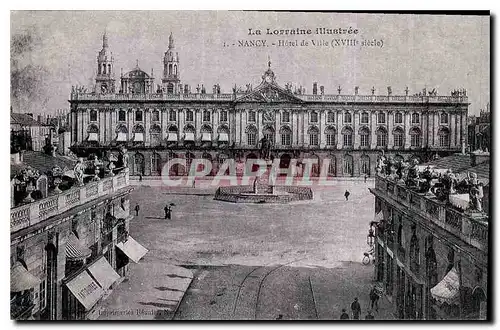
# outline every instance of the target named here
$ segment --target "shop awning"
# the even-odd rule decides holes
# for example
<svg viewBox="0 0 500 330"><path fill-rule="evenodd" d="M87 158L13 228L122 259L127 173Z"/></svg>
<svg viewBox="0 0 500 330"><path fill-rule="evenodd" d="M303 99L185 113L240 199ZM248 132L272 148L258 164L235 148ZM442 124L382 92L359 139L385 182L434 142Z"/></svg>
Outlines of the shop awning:
<svg viewBox="0 0 500 330"><path fill-rule="evenodd" d="M202 133L202 142L211 142L212 138L211 140L211 133Z"/></svg>
<svg viewBox="0 0 500 330"><path fill-rule="evenodd" d="M66 285L71 292L85 308L86 310L90 310L96 303L104 294L104 290L91 277L87 271L83 271L83 272L73 279L66 284Z"/></svg>
<svg viewBox="0 0 500 330"><path fill-rule="evenodd" d="M189 133L185 133L184 140L185 141L194 141L195 137L194 138L194 133L188 132Z"/></svg>
<svg viewBox="0 0 500 330"><path fill-rule="evenodd" d="M439 283L430 290L432 297L440 303L456 304L458 303L460 291L459 290L459 276L454 266Z"/></svg>
<svg viewBox="0 0 500 330"><path fill-rule="evenodd" d="M68 241L66 245L66 258L70 260L80 260L85 259L91 256L92 252L90 248L85 247L83 243L76 237L74 233L71 233L69 236Z"/></svg>
<svg viewBox="0 0 500 330"><path fill-rule="evenodd" d="M146 248L141 245L130 236L129 236L126 242L125 243L121 242L116 245L119 249L125 253L130 259L136 263L140 262L139 261L148 251Z"/></svg>
<svg viewBox="0 0 500 330"><path fill-rule="evenodd" d="M127 134L122 132L119 132L117 136L117 137L116 141L123 142L127 141Z"/></svg>
<svg viewBox="0 0 500 330"><path fill-rule="evenodd" d="M229 141L228 136L228 134L226 133L219 133L219 136L218 141L221 142L227 142Z"/></svg>
<svg viewBox="0 0 500 330"><path fill-rule="evenodd" d="M102 257L88 268L88 270L101 286L103 289L107 290L111 285L117 281L120 277L105 258L106 257Z"/></svg>
<svg viewBox="0 0 500 330"><path fill-rule="evenodd" d="M11 269L10 286L10 292L19 292L31 289L39 285L41 281L40 279L33 275L18 261L14 265Z"/></svg>
<svg viewBox="0 0 500 330"><path fill-rule="evenodd" d="M167 141L172 142L177 142L178 140L178 134L176 133L168 133L167 140Z"/></svg>
<svg viewBox="0 0 500 330"><path fill-rule="evenodd" d="M137 142L143 142L144 140L144 134L142 133L134 133L134 140L132 141Z"/></svg>
<svg viewBox="0 0 500 330"><path fill-rule="evenodd" d="M89 133L89 135L87 141L98 141L98 133Z"/></svg>

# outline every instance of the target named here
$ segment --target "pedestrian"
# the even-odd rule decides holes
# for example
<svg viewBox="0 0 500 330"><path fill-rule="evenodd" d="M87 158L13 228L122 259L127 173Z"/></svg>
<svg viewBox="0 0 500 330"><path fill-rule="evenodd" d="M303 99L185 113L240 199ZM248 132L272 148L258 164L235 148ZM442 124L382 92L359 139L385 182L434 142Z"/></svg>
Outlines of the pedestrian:
<svg viewBox="0 0 500 330"><path fill-rule="evenodd" d="M195 182L196 178L194 178L192 184L192 188L195 188L196 182L196 180Z"/></svg>
<svg viewBox="0 0 500 330"><path fill-rule="evenodd" d="M136 213L136 216L138 216L140 208L139 204L136 204L135 208L134 209Z"/></svg>
<svg viewBox="0 0 500 330"><path fill-rule="evenodd" d="M368 310L366 317L365 315L365 320L374 320L375 318L373 314L372 315L372 310Z"/></svg>
<svg viewBox="0 0 500 330"><path fill-rule="evenodd" d="M364 177L364 183L366 183L367 179L367 174L365 174Z"/></svg>
<svg viewBox="0 0 500 330"><path fill-rule="evenodd" d="M167 205L169 204L167 204L164 209L165 215L165 219L170 219L170 207Z"/></svg>
<svg viewBox="0 0 500 330"><path fill-rule="evenodd" d="M349 320L349 315L347 314L345 309L342 309L342 313L340 317L341 320Z"/></svg>
<svg viewBox="0 0 500 330"><path fill-rule="evenodd" d="M346 199L347 202L348 200L348 196L349 198L350 193L347 189L344 195Z"/></svg>
<svg viewBox="0 0 500 330"><path fill-rule="evenodd" d="M361 307L358 301L358 299L359 298L355 297L354 300L351 305L352 315L353 313L353 319L358 320L359 320L361 312Z"/></svg>
<svg viewBox="0 0 500 330"><path fill-rule="evenodd" d="M139 182L142 182L142 176L143 175L139 174Z"/></svg>
<svg viewBox="0 0 500 330"><path fill-rule="evenodd" d="M380 297L379 296L375 286L373 286L371 290L369 296L370 296L371 306L372 311L375 308L378 313L378 302Z"/></svg>

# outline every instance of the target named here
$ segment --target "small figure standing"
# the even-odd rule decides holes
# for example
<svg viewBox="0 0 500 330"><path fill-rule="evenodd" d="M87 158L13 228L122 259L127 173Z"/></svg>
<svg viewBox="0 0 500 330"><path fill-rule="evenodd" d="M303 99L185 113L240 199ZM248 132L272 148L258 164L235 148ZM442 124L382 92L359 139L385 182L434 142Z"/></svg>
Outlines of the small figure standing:
<svg viewBox="0 0 500 330"><path fill-rule="evenodd" d="M368 310L366 317L365 315L365 320L373 320L375 319L373 313L372 315L372 311L370 310Z"/></svg>
<svg viewBox="0 0 500 330"><path fill-rule="evenodd" d="M136 213L136 216L138 216L140 208L139 204L137 204L134 209Z"/></svg>
<svg viewBox="0 0 500 330"><path fill-rule="evenodd" d="M348 200L348 196L349 198L350 192L347 190L346 190L344 195L346 199L347 202Z"/></svg>
<svg viewBox="0 0 500 330"><path fill-rule="evenodd" d="M171 217L171 207L167 204L164 209L165 215L165 219L169 219L170 221Z"/></svg>
<svg viewBox="0 0 500 330"><path fill-rule="evenodd" d="M351 305L351 309L353 314L353 319L359 320L361 312L361 307L358 301L358 298L356 297L355 296L354 300Z"/></svg>
<svg viewBox="0 0 500 330"><path fill-rule="evenodd" d="M345 309L342 309L342 313L340 317L341 320L349 320L349 315L347 314Z"/></svg>
<svg viewBox="0 0 500 330"><path fill-rule="evenodd" d="M371 306L372 311L375 308L377 312L378 310L378 304L379 298L380 298L376 289L374 285L371 290L369 296L370 296Z"/></svg>
<svg viewBox="0 0 500 330"><path fill-rule="evenodd" d="M139 174L139 182L142 182L142 174Z"/></svg>

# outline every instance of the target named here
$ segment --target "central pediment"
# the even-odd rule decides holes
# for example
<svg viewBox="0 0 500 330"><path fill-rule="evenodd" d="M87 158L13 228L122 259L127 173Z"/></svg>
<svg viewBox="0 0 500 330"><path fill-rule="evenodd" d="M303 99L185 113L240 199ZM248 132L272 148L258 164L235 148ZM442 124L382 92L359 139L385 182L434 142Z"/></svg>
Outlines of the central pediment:
<svg viewBox="0 0 500 330"><path fill-rule="evenodd" d="M235 102L241 103L242 102L250 102L273 103L299 103L304 102L299 98L298 98L291 93L280 87L277 84L264 81L254 90L236 99Z"/></svg>

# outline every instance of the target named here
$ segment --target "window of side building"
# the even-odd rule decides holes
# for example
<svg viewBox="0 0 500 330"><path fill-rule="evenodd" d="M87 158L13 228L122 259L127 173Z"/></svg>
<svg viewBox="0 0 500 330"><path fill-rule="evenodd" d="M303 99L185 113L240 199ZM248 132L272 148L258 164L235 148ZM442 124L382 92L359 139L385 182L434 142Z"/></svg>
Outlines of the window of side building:
<svg viewBox="0 0 500 330"><path fill-rule="evenodd" d="M256 120L256 115L255 111L249 111L248 114L248 121L251 122L255 122Z"/></svg>
<svg viewBox="0 0 500 330"><path fill-rule="evenodd" d="M335 112L331 111L330 110L327 114L327 122L330 123L334 123L335 121Z"/></svg>
<svg viewBox="0 0 500 330"><path fill-rule="evenodd" d="M143 112L139 110L138 109L135 113L135 121L143 121Z"/></svg>
<svg viewBox="0 0 500 330"><path fill-rule="evenodd" d="M402 129L398 127L394 131L394 146L397 147L403 147L404 143L404 133Z"/></svg>
<svg viewBox="0 0 500 330"><path fill-rule="evenodd" d="M443 124L448 124L448 114L446 113L442 113L440 116L440 123Z"/></svg>
<svg viewBox="0 0 500 330"><path fill-rule="evenodd" d="M402 124L403 122L403 116L401 112L397 112L396 111L394 120L395 124Z"/></svg>
<svg viewBox="0 0 500 330"><path fill-rule="evenodd" d="M418 113L413 113L412 116L412 124L419 124L420 122L420 117Z"/></svg>
<svg viewBox="0 0 500 330"><path fill-rule="evenodd" d="M292 133L289 127L283 127L281 130L281 141L282 145L286 146L290 146L291 144L291 135Z"/></svg>
<svg viewBox="0 0 500 330"><path fill-rule="evenodd" d="M421 130L415 127L410 131L411 141L411 147L420 147L421 145Z"/></svg>
<svg viewBox="0 0 500 330"><path fill-rule="evenodd" d="M343 137L343 146L346 147L352 147L353 143L353 132L351 128L347 127L346 129L345 127L342 133Z"/></svg>
<svg viewBox="0 0 500 330"><path fill-rule="evenodd" d="M192 110L187 110L186 113L186 121L194 121L194 117L193 112Z"/></svg>
<svg viewBox="0 0 500 330"><path fill-rule="evenodd" d="M378 123L381 124L385 124L386 120L386 116L384 112L379 112L378 115Z"/></svg>
<svg viewBox="0 0 500 330"><path fill-rule="evenodd" d="M169 111L169 121L176 121L176 111L172 109L172 110Z"/></svg>
<svg viewBox="0 0 500 330"><path fill-rule="evenodd" d="M152 121L159 121L160 119L160 115L158 110L154 110L152 113Z"/></svg>
<svg viewBox="0 0 500 330"><path fill-rule="evenodd" d="M318 129L315 127L311 127L309 131L309 142L311 146L318 146L319 144L319 138Z"/></svg>
<svg viewBox="0 0 500 330"><path fill-rule="evenodd" d="M257 142L256 136L257 138L257 132L255 128L252 127L248 129L247 134L247 144L252 146L256 145L256 140Z"/></svg>
<svg viewBox="0 0 500 330"><path fill-rule="evenodd" d="M380 127L379 128L377 131L377 147L386 147L387 145L387 132L384 128Z"/></svg>
<svg viewBox="0 0 500 330"><path fill-rule="evenodd" d="M312 111L310 115L310 121L313 123L317 123L318 121L318 113L316 111Z"/></svg>
<svg viewBox="0 0 500 330"><path fill-rule="evenodd" d="M211 114L209 110L204 110L203 113L203 121L208 122L211 120Z"/></svg>
<svg viewBox="0 0 500 330"><path fill-rule="evenodd" d="M366 127L362 127L364 128L361 128L359 133L360 135L360 139L361 147L369 147L370 143L370 132Z"/></svg>
<svg viewBox="0 0 500 330"><path fill-rule="evenodd" d="M120 110L118 113L118 121L126 121L126 112L124 110Z"/></svg>
<svg viewBox="0 0 500 330"><path fill-rule="evenodd" d="M368 124L369 122L369 117L368 113L364 112L361 115L361 124Z"/></svg>
<svg viewBox="0 0 500 330"><path fill-rule="evenodd" d="M283 122L287 123L290 122L290 113L287 111L283 111L282 116L282 122Z"/></svg>
<svg viewBox="0 0 500 330"><path fill-rule="evenodd" d="M352 121L352 117L350 113L349 112L345 112L344 115L344 123L351 123Z"/></svg>
<svg viewBox="0 0 500 330"><path fill-rule="evenodd" d="M329 146L335 146L336 144L336 132L334 128L332 127L330 127L326 129L326 145Z"/></svg>
<svg viewBox="0 0 500 330"><path fill-rule="evenodd" d="M95 110L91 110L90 113L90 121L97 121L97 111Z"/></svg>
<svg viewBox="0 0 500 330"><path fill-rule="evenodd" d="M223 110L221 111L220 112L220 121L223 122L227 122L228 120L228 115L227 111Z"/></svg>

